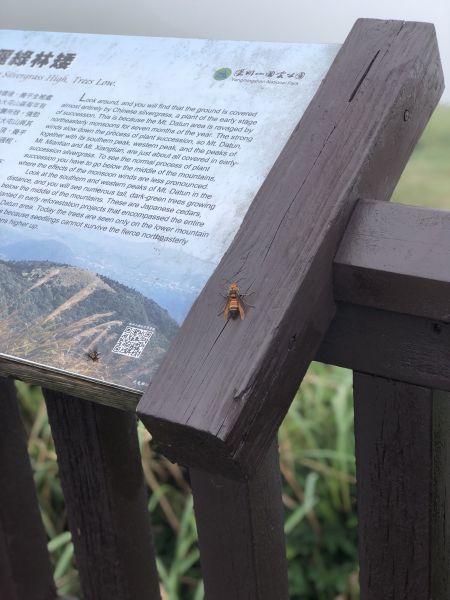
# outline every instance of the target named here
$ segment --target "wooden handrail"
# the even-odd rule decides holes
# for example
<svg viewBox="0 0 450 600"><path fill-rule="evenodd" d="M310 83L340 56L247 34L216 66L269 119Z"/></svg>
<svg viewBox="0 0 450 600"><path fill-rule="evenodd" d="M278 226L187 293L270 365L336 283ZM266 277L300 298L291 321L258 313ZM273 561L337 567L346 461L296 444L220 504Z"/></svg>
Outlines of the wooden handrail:
<svg viewBox="0 0 450 600"><path fill-rule="evenodd" d="M334 261L334 298L339 301L408 314L450 323L450 211L437 210L373 200L360 200L356 206Z"/></svg>

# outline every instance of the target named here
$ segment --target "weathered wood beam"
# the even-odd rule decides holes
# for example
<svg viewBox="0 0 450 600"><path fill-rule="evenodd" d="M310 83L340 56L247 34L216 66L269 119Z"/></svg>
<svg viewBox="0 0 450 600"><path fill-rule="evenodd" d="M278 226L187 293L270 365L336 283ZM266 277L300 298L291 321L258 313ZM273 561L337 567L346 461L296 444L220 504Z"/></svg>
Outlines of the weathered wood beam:
<svg viewBox="0 0 450 600"><path fill-rule="evenodd" d="M357 204L335 258L333 267L335 300L419 316L450 323L450 212L363 199Z"/></svg>
<svg viewBox="0 0 450 600"><path fill-rule="evenodd" d="M99 381L93 379L71 374L66 371L50 368L43 365L37 365L31 361L22 361L9 356L7 360L0 358L0 376L8 376L25 381L31 384L40 386L80 398L124 410L134 411L141 396L140 392ZM83 385L78 385L83 378Z"/></svg>
<svg viewBox="0 0 450 600"><path fill-rule="evenodd" d="M449 560L449 509L448 476L450 409L449 395L435 390L370 375L354 373L356 456L358 491L359 553L361 600L395 599L422 600L426 598L447 599L450 593Z"/></svg>
<svg viewBox="0 0 450 600"><path fill-rule="evenodd" d="M139 414L166 455L173 460L230 477L248 478L267 450L335 314L332 280L332 263L357 199L364 197L389 198L417 140L442 93L443 80L434 27L428 24L396 21L357 20L318 91L253 202L233 242L191 310L176 339L138 407ZM238 278L244 291L253 290L252 308L243 321L224 321L216 316L224 281Z"/></svg>
<svg viewBox="0 0 450 600"><path fill-rule="evenodd" d="M370 200L362 200L357 204L335 258L333 269L335 298L338 302L337 313L316 355L320 361L418 385L450 391L450 212L434 210Z"/></svg>
<svg viewBox="0 0 450 600"><path fill-rule="evenodd" d="M281 481L277 443L275 439L252 481L238 482L197 470L190 470L195 513L198 530L202 569L206 597L216 600L285 600L289 598L286 554L284 538L284 526Z"/></svg>
<svg viewBox="0 0 450 600"><path fill-rule="evenodd" d="M416 385L450 391L450 324L418 317L349 304L339 304L337 313L316 355L316 360L362 372L411 383Z"/></svg>
<svg viewBox="0 0 450 600"><path fill-rule="evenodd" d="M70 528L82 587L83 597L98 600L160 599L159 582L156 568L152 535L137 435L136 415L48 390L43 390L56 449L61 480Z"/></svg>

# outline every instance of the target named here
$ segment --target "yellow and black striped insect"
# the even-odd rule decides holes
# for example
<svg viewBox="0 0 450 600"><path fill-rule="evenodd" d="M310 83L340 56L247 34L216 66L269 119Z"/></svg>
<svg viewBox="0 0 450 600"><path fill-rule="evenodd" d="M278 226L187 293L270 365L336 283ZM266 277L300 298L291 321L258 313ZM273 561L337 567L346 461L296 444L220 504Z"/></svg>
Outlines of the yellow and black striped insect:
<svg viewBox="0 0 450 600"><path fill-rule="evenodd" d="M237 282L231 282L226 297L226 304L222 314L225 320L228 320L229 318L236 319L239 315L242 320L245 316L245 310L247 306L252 307L253 306L249 304L243 299L249 294L242 294L239 287Z"/></svg>

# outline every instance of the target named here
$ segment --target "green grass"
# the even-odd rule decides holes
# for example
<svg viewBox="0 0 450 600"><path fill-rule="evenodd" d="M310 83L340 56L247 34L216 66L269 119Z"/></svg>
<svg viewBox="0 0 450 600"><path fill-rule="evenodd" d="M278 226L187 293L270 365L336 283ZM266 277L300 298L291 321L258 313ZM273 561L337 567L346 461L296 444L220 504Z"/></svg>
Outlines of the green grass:
<svg viewBox="0 0 450 600"><path fill-rule="evenodd" d="M341 594L340 598L357 598L357 575L355 495L355 471L353 425L352 380L350 371L314 363L311 367L280 430L279 439L286 514L285 528L290 581L290 598L298 600L308 599L329 600Z"/></svg>
<svg viewBox="0 0 450 600"><path fill-rule="evenodd" d="M338 596L342 599L357 599L355 488L355 479L351 372L316 363L310 369L282 427L279 436L284 505L286 510L285 528L290 572L291 599L299 599L329 600ZM149 510L151 514L158 558L158 568L165 600L202 600L204 596L201 579L195 522L191 495L180 468L152 452L149 435L141 425L139 435L144 475L149 489ZM39 389L18 382L17 386L29 443L29 452L34 471L42 517L49 540L49 549L55 570L55 580L60 594L79 596L79 587L71 537L67 530L64 502L57 473L57 462L46 413Z"/></svg>
<svg viewBox="0 0 450 600"><path fill-rule="evenodd" d="M440 105L435 111L410 160L393 195L394 201L415 205L421 205L429 207L450 209L450 105Z"/></svg>
<svg viewBox="0 0 450 600"><path fill-rule="evenodd" d="M281 469L283 477L283 500L286 513L285 527L289 564L290 594L291 600L356 600L358 596L357 569L357 525L355 509L355 473L353 423L352 380L350 371L313 363L281 428L279 437ZM149 508L153 524L162 592L165 600L202 600L204 596L201 577L192 500L181 470L153 452L150 446L148 433L140 426L139 431L144 473L149 489ZM80 592L71 539L68 531L53 442L40 390L18 382L18 390L29 442L29 448L43 521L49 540L49 549L55 570L55 579L60 593L78 597ZM394 194L395 201L450 209L450 107L439 107L418 145Z"/></svg>

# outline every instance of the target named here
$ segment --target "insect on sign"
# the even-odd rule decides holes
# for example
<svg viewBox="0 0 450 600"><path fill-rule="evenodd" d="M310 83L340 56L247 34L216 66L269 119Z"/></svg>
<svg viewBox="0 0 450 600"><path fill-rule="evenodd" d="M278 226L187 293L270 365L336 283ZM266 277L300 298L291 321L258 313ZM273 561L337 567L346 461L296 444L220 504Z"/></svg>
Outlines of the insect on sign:
<svg viewBox="0 0 450 600"><path fill-rule="evenodd" d="M100 358L100 354L97 349L93 349L89 351L86 354L88 358L89 359L94 362L98 362Z"/></svg>

